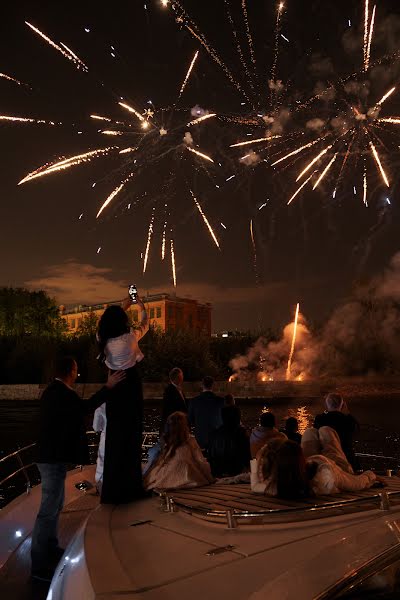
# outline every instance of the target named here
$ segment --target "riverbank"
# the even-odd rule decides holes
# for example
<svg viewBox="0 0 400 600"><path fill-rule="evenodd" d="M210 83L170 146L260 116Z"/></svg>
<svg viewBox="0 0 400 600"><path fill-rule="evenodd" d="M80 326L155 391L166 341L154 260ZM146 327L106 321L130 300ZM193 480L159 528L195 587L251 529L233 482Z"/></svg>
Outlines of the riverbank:
<svg viewBox="0 0 400 600"><path fill-rule="evenodd" d="M300 381L276 381L261 383L235 382L219 381L215 382L214 391L221 395L231 394L236 398L244 399L267 398L303 398L320 397L331 391L335 391L348 397L357 396L375 396L396 394L400 393L400 379L354 378L328 379ZM0 385L0 401L5 400L25 401L30 400L39 400L46 384L19 384L17 385ZM144 400L153 401L162 398L163 393L166 383L143 383ZM76 384L75 389L82 398L88 398L100 388L102 384L89 383L85 384ZM195 396L201 391L201 382L185 382L184 391L188 398Z"/></svg>

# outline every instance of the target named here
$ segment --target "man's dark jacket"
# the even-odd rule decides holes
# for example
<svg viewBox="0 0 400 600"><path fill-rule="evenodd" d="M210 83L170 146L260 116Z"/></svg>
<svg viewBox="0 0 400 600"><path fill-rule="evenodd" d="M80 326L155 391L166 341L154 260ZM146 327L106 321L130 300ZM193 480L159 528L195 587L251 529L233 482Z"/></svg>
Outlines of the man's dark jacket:
<svg viewBox="0 0 400 600"><path fill-rule="evenodd" d="M211 391L204 391L198 396L192 399L189 404L189 422L194 428L194 433L200 448L205 448L208 446L209 434L222 425L221 410L224 405L224 398L218 396Z"/></svg>
<svg viewBox="0 0 400 600"><path fill-rule="evenodd" d="M55 380L43 392L40 403L40 415L38 449L38 463L58 463L89 464L89 458L85 422L85 416L110 398L110 392L106 387L102 388L88 400L81 399L77 393L59 380Z"/></svg>
<svg viewBox="0 0 400 600"><path fill-rule="evenodd" d="M166 422L168 418L173 412L180 411L186 413L188 412L186 401L184 395L180 393L176 386L171 383L166 386L164 391L163 398L162 412L161 421L161 431L163 431Z"/></svg>

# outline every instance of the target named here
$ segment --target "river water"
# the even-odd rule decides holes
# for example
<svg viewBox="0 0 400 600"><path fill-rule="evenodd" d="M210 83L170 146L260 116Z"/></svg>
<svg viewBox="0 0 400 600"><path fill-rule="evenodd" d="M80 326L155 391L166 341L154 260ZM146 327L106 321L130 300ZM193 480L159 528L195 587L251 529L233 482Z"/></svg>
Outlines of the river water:
<svg viewBox="0 0 400 600"><path fill-rule="evenodd" d="M361 459L363 468L370 466L382 469L400 466L400 421L399 416L400 392L382 395L369 395L347 398L350 410L360 423L360 431L355 440L355 448L357 453L394 458L380 459L369 456ZM39 401L8 401L0 400L0 456L20 447L33 442L37 439L39 408ZM277 426L281 427L288 416L294 416L299 420L300 432L312 424L315 415L323 411L324 407L321 398L294 398L256 399L236 400L242 411L242 422L249 429L257 425L260 413L264 409L271 410L276 416ZM146 401L144 427L147 432L158 430L160 421L160 401ZM87 427L91 429L91 424L88 420ZM62 423L54 425L62 427Z"/></svg>

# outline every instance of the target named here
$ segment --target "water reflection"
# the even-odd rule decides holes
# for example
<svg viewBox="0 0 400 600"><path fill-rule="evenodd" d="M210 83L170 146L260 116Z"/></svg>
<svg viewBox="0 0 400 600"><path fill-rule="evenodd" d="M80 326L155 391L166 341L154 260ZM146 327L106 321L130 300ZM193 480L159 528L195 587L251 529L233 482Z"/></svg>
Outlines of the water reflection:
<svg viewBox="0 0 400 600"><path fill-rule="evenodd" d="M282 416L282 409L278 410L274 407L272 409L265 403L260 412L260 415L267 412L273 412L277 418L277 421L282 420L282 422L277 424L278 427L283 427L287 418L292 417L297 418L299 429L299 433L303 434L305 430L313 425L314 419L314 415L312 414L307 406L301 406L294 408L287 408L285 414ZM242 413L249 418L249 411L243 408ZM245 426L249 426L248 420L244 419Z"/></svg>

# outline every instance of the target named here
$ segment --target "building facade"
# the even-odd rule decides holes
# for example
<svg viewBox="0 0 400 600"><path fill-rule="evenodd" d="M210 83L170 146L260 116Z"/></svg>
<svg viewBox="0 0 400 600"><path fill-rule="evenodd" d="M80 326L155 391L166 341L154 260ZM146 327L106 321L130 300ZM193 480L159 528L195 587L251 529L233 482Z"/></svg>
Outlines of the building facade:
<svg viewBox="0 0 400 600"><path fill-rule="evenodd" d="M187 330L199 335L211 336L211 304L201 304L195 300L186 298L180 298L167 294L159 294L142 298L148 313L150 326L165 332ZM92 314L99 320L104 311L108 306L121 303L121 300L92 306L79 306L66 310L64 306L60 306L61 317L66 321L69 335L77 332L84 318ZM139 309L133 304L128 310L133 325L139 321Z"/></svg>

